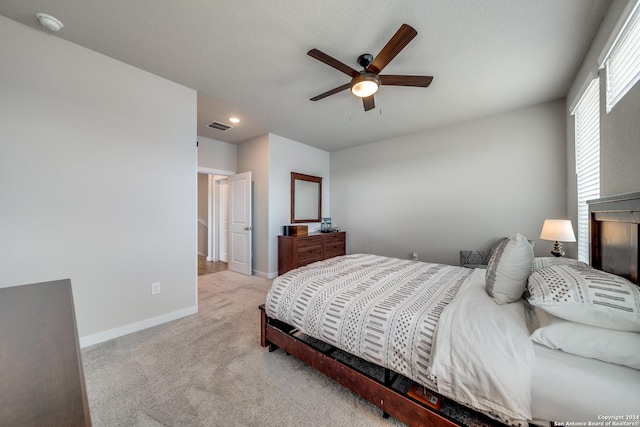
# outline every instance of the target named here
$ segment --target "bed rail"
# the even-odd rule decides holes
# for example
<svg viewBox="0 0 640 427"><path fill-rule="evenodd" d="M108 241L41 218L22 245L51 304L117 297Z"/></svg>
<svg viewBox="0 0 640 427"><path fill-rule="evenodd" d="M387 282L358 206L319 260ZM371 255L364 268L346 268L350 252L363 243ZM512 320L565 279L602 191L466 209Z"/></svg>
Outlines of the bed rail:
<svg viewBox="0 0 640 427"><path fill-rule="evenodd" d="M368 401L382 410L384 415L388 414L410 426L449 427L465 425L393 388L392 384L396 378L389 371L385 369L384 380L379 380L332 356L332 351L323 351L304 341L294 334L298 331L293 327L275 319L268 318L263 304L259 307L261 316L261 345L272 351L280 348ZM489 425L502 425L487 418L485 422ZM479 418L484 418L483 414L478 414Z"/></svg>

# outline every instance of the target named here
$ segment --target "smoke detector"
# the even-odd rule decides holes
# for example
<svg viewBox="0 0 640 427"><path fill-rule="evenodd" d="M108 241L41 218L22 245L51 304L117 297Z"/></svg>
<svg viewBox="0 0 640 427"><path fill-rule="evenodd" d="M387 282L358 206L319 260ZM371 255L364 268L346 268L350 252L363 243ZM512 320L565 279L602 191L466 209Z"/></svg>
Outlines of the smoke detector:
<svg viewBox="0 0 640 427"><path fill-rule="evenodd" d="M41 25L50 30L55 32L60 30L65 26L58 19L54 17L47 14L41 13L37 13L36 15Z"/></svg>

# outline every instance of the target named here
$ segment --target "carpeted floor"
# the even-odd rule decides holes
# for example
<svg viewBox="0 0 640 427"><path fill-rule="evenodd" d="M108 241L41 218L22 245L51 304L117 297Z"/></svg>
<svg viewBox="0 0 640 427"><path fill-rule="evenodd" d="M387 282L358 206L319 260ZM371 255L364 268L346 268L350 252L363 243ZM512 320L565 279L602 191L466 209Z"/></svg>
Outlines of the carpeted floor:
<svg viewBox="0 0 640 427"><path fill-rule="evenodd" d="M94 427L135 426L139 427L176 426L367 426L403 426L395 419L383 419L378 409L280 350L270 353L259 345L259 305L264 302L270 281L256 277L248 277L227 270L199 277L199 314L86 348L82 353L92 419Z"/></svg>

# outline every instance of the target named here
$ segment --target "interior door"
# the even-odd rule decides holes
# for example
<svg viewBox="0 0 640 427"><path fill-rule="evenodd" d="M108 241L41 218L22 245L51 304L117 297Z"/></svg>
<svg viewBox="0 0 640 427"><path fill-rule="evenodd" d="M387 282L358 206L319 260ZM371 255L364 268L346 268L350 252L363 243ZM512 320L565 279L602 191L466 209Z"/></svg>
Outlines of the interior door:
<svg viewBox="0 0 640 427"><path fill-rule="evenodd" d="M251 172L246 172L229 177L229 254L228 269L247 275L252 275L252 221L251 214L252 210L251 197Z"/></svg>

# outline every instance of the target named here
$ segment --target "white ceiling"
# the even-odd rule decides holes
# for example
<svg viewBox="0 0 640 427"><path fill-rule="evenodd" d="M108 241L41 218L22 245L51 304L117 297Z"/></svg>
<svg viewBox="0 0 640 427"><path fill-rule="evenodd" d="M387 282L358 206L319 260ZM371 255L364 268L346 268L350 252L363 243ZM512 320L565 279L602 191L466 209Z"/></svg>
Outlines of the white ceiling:
<svg viewBox="0 0 640 427"><path fill-rule="evenodd" d="M49 13L62 21L65 27L54 35L198 90L198 135L236 144L269 132L330 151L524 107L564 97L608 7L608 0L266 0L0 0L0 14L47 32L36 20L36 12ZM364 113L361 100L345 91L313 103L309 98L350 81L348 76L306 55L314 47L358 70L356 59L361 53L377 54L403 22L415 27L419 35L386 67L383 74L434 75L434 80L429 89L385 86L375 95L376 109ZM237 116L243 121L225 133L205 127L213 120L228 123L229 116Z"/></svg>

